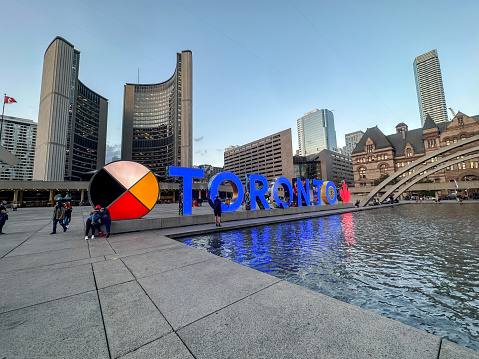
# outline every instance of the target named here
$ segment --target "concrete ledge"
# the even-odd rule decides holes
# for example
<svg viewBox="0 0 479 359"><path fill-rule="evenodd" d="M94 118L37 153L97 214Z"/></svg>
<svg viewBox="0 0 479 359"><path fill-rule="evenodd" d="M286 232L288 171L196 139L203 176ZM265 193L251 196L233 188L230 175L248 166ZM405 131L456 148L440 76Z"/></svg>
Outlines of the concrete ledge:
<svg viewBox="0 0 479 359"><path fill-rule="evenodd" d="M143 218L117 221L113 221L111 225L111 229L113 233L124 233L157 229L162 229L197 225L206 224L214 222L214 218L213 213L209 214L178 216L159 218ZM264 218L279 217L283 217L282 221L294 220L296 218L283 218L290 215L307 214L312 214L320 216L335 210L354 209L353 203L326 205L316 206L291 207L284 209L278 208L266 210L227 212L222 214L222 222L230 222Z"/></svg>

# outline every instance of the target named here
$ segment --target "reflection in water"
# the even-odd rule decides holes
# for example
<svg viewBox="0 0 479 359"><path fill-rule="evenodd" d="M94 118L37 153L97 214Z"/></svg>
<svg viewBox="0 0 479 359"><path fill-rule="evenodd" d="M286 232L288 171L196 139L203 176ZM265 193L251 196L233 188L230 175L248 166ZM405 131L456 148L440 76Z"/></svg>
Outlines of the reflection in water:
<svg viewBox="0 0 479 359"><path fill-rule="evenodd" d="M265 226L182 239L186 243L297 284L438 335L479 351L479 231L477 227L479 212L479 204L440 203L404 205L294 222Z"/></svg>

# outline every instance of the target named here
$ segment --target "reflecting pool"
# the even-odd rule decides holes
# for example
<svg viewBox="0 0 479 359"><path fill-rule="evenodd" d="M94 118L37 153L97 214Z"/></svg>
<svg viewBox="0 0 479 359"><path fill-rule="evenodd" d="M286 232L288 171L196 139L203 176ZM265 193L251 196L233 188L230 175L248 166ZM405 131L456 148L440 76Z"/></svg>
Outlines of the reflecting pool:
<svg viewBox="0 0 479 359"><path fill-rule="evenodd" d="M179 239L180 241L266 273L407 324L479 351L479 204L433 203L427 204L409 204L326 217L270 225Z"/></svg>

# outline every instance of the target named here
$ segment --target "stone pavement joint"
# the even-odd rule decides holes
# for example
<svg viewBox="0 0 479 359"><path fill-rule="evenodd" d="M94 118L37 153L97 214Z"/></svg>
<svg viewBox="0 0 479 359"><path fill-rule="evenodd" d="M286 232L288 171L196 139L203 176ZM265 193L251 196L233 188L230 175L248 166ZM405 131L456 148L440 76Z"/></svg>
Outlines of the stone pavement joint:
<svg viewBox="0 0 479 359"><path fill-rule="evenodd" d="M479 358L478 353L417 329L312 291L175 241L169 236L180 236L260 225L280 221L342 213L357 209L345 208L338 210L330 208L320 213L304 212L292 208L292 215L273 211L263 218L238 212L236 220L232 213L221 228L214 227L211 209L206 206L200 209L195 208L187 226L151 228L151 223L180 223L176 205L159 205L145 219L121 224L135 231L121 234L113 230L110 238L100 237L84 241L84 223L91 209L87 207L75 207L68 232L51 235L51 208L23 208L11 213L4 228L7 235L0 236L0 358L127 358L225 358L229 357L262 358L403 358L460 359Z"/></svg>

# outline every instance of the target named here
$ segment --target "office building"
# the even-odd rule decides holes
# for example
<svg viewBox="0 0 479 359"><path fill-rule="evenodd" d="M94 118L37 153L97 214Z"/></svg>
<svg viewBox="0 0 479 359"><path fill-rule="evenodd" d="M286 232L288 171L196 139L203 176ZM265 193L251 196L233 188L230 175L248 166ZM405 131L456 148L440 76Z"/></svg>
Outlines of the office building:
<svg viewBox="0 0 479 359"><path fill-rule="evenodd" d="M231 172L238 176L243 182L245 179L245 174L260 174L267 178L268 182L275 178L283 176L290 180L294 177L291 128L283 131L273 134L241 146L231 146L225 149L224 156L224 171Z"/></svg>
<svg viewBox="0 0 479 359"><path fill-rule="evenodd" d="M345 134L345 138L346 146L344 147L343 154L350 157L357 144L361 139L365 132L361 131L356 131L351 133Z"/></svg>
<svg viewBox="0 0 479 359"><path fill-rule="evenodd" d="M1 138L1 145L20 160L20 164L13 166L8 166L0 161L0 180L32 180L34 162L35 148L37 133L37 123L31 120L8 116L4 116Z"/></svg>
<svg viewBox="0 0 479 359"><path fill-rule="evenodd" d="M124 88L124 105L121 156L122 160L131 160L143 164L155 173L163 176L167 166L192 167L193 146L192 127L192 52L187 50L177 54L177 62L176 69L172 77L164 82L153 84L126 84Z"/></svg>
<svg viewBox="0 0 479 359"><path fill-rule="evenodd" d="M304 156L320 152L324 149L336 152L338 151L337 147L335 127L334 126L334 117L332 112L326 109L320 110L316 109L306 113L302 117L297 120L298 139L300 155Z"/></svg>
<svg viewBox="0 0 479 359"><path fill-rule="evenodd" d="M105 163L107 126L108 100L90 89L78 80L80 53L72 44L60 37L56 37L46 50L44 60L40 101L38 123L38 130L34 164L33 179L47 181L80 180L87 173L103 167Z"/></svg>
<svg viewBox="0 0 479 359"><path fill-rule="evenodd" d="M309 179L317 179L325 181L333 181L338 188L341 181L345 180L348 186L354 186L354 175L351 157L329 150L323 150L318 153L305 156L297 155L293 157L294 173L294 178Z"/></svg>
<svg viewBox="0 0 479 359"><path fill-rule="evenodd" d="M440 123L448 121L447 111L440 66L437 50L432 50L415 58L413 65L415 78L418 102L421 122L421 126L423 126L428 113L435 123Z"/></svg>

